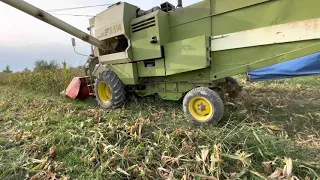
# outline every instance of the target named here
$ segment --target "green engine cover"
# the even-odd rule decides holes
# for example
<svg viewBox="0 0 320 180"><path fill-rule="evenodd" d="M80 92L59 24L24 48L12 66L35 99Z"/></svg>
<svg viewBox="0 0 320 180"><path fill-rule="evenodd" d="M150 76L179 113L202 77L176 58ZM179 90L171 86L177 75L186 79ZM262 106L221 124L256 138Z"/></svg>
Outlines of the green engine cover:
<svg viewBox="0 0 320 180"><path fill-rule="evenodd" d="M170 43L164 45L164 49L165 55L166 75L170 75L185 72L201 69L205 68L210 66L210 56L209 41L209 37L204 35Z"/></svg>
<svg viewBox="0 0 320 180"><path fill-rule="evenodd" d="M161 46L169 41L169 37L170 39L169 33L168 14L159 10L144 16L138 18L131 21L131 38L133 58L134 61L146 60L149 59L162 58L162 53Z"/></svg>

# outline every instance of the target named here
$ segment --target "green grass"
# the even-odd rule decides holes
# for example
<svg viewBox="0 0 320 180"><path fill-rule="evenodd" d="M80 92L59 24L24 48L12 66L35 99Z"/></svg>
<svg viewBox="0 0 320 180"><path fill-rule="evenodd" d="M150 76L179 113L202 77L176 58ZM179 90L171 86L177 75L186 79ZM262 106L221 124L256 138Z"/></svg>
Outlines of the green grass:
<svg viewBox="0 0 320 180"><path fill-rule="evenodd" d="M111 111L100 109L92 98L84 101L67 99L51 93L37 92L9 86L2 86L0 94L0 179L23 179L32 177L36 179L54 178L61 179L163 179L167 178L184 179L261 179L266 178L278 168L282 169L292 161L293 165L291 176L296 176L302 179L306 178L315 179L319 178L320 172L320 80L319 76L248 84L244 82L244 90L239 98L226 102L226 113L222 121L216 126L196 126L184 117L180 102L162 101L155 97L141 98L130 96L128 101L122 109Z"/></svg>

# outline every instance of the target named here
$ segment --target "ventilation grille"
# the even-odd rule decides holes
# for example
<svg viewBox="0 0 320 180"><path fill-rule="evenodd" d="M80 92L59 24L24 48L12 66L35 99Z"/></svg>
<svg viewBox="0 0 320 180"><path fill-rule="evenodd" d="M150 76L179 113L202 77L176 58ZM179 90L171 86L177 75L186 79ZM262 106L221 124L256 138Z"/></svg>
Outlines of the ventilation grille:
<svg viewBox="0 0 320 180"><path fill-rule="evenodd" d="M152 27L156 25L155 18L156 17L152 17L152 18L147 19L138 23L132 24L132 32L134 33L148 28Z"/></svg>

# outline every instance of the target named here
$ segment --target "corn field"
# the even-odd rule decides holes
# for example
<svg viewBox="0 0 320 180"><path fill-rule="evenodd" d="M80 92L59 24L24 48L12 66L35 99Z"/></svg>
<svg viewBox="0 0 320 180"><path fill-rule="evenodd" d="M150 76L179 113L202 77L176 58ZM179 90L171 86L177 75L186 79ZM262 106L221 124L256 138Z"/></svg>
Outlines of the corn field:
<svg viewBox="0 0 320 180"><path fill-rule="evenodd" d="M83 70L74 68L75 69L68 69L64 70L62 69L46 70L34 72L31 71L14 73L0 73L0 84L5 85L10 85L19 88L23 87L24 88L32 90L39 92L43 92L47 93L58 94L63 90L64 90L73 77L84 76Z"/></svg>
<svg viewBox="0 0 320 180"><path fill-rule="evenodd" d="M223 179L274 179L279 180L310 179L320 179L320 80L319 76L308 77L257 83L246 83L242 77L238 77L245 89L239 98L228 100L225 104L227 112L221 123L216 126L196 126L184 117L180 102L174 102L162 101L155 97L142 98L132 95L128 96L127 102L123 108L115 110L105 110L100 108L92 98L82 101L71 100L58 95L69 82L71 77L82 76L82 70L72 69L67 71L61 70L0 74L0 82L2 89L0 93L0 179L59 179L63 180L72 179L164 179L168 180L179 179L187 180L196 179L218 180Z"/></svg>

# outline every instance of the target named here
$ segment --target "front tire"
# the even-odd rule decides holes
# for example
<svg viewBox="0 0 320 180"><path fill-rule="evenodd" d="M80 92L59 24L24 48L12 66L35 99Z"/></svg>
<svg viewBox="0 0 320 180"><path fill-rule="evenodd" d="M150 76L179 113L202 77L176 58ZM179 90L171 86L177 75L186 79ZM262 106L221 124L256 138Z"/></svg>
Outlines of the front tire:
<svg viewBox="0 0 320 180"><path fill-rule="evenodd" d="M185 114L187 118L191 119L194 123L201 125L209 124L209 123L213 124L217 124L222 118L224 113L224 105L222 100L220 96L215 91L208 88L202 87L198 88L196 88L188 92L184 98L183 103L183 109Z"/></svg>
<svg viewBox="0 0 320 180"><path fill-rule="evenodd" d="M126 93L124 85L120 79L116 74L116 73L110 70L107 70L102 72L95 83L94 89L96 97L96 99L101 107L105 109L113 109L120 108L124 103L126 98L125 97Z"/></svg>

